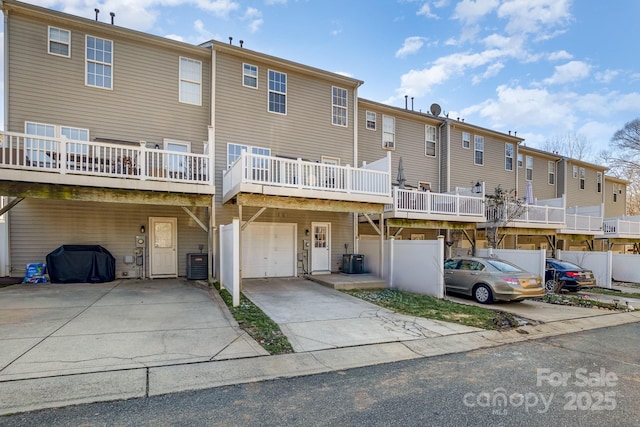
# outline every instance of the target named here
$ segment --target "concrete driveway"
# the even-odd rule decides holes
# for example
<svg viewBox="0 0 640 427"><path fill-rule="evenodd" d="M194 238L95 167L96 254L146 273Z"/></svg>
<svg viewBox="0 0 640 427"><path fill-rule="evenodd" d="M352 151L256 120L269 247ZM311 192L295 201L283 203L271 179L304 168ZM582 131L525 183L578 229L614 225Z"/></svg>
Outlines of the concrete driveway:
<svg viewBox="0 0 640 427"><path fill-rule="evenodd" d="M266 351L238 327L222 302L212 298L208 291L189 285L178 279L156 280L120 280L103 284L65 284L15 285L0 289L0 381L91 372L95 372L266 355Z"/></svg>
<svg viewBox="0 0 640 427"><path fill-rule="evenodd" d="M243 279L243 293L274 321L278 323L282 331L288 338L295 352L304 352L352 346L413 340L479 331L480 329L451 323L402 315L308 280L297 278L272 278L268 279Z"/></svg>

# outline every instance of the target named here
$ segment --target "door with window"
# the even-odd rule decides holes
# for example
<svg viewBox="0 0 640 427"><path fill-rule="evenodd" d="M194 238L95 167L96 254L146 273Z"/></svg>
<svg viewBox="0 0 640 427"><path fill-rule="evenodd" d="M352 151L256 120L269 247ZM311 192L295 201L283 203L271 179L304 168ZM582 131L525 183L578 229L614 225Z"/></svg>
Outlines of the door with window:
<svg viewBox="0 0 640 427"><path fill-rule="evenodd" d="M170 178L179 179L192 179L191 175L191 171L189 166L187 157L178 153L190 153L190 143L185 141L164 140L165 150L176 153L166 154L165 157L165 167L167 168Z"/></svg>
<svg viewBox="0 0 640 427"><path fill-rule="evenodd" d="M313 222L312 227L311 256L311 274L329 274L331 271L331 230L330 223L319 223Z"/></svg>
<svg viewBox="0 0 640 427"><path fill-rule="evenodd" d="M149 245L150 251L149 257L150 269L150 278L173 277L177 277L178 273L177 268L178 264L177 255L177 218L150 217L150 241Z"/></svg>

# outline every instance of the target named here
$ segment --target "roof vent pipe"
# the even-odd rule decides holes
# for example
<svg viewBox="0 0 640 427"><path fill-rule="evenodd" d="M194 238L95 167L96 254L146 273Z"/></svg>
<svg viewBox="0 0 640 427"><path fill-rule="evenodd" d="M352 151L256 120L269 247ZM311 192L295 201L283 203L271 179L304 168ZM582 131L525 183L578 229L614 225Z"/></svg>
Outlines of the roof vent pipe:
<svg viewBox="0 0 640 427"><path fill-rule="evenodd" d="M98 21L98 17L99 13L100 12L98 8L96 8L94 9L95 13L95 20Z"/></svg>
<svg viewBox="0 0 640 427"><path fill-rule="evenodd" d="M408 109L408 95L405 95L405 110Z"/></svg>
<svg viewBox="0 0 640 427"><path fill-rule="evenodd" d="M414 97L411 97L411 102L412 100L411 106L412 112L414 109Z"/></svg>
<svg viewBox="0 0 640 427"><path fill-rule="evenodd" d="M239 40L240 47L242 48L243 46L244 41L243 40Z"/></svg>
<svg viewBox="0 0 640 427"><path fill-rule="evenodd" d="M110 12L111 20L111 25L113 25L114 24L114 20L115 14L114 12Z"/></svg>
<svg viewBox="0 0 640 427"><path fill-rule="evenodd" d="M230 46L232 43L233 37L230 36L228 37L229 41Z"/></svg>

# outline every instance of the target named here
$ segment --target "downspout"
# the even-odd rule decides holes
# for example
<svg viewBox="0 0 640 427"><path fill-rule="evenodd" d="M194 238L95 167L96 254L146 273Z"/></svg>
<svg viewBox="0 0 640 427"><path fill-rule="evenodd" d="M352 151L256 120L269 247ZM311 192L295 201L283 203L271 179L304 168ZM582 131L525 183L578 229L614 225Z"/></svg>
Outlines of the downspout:
<svg viewBox="0 0 640 427"><path fill-rule="evenodd" d="M447 123L446 119L445 119L438 128L439 135L439 142L438 146L439 154L439 159L440 164L438 168L438 191L442 192L442 154L443 150L442 145L442 127ZM449 147L447 147L447 156L449 156Z"/></svg>
<svg viewBox="0 0 640 427"><path fill-rule="evenodd" d="M9 121L9 83L8 85L9 77L9 54L10 56L9 47L8 15L9 12L4 9L4 3L0 0L0 6L3 10L4 18L4 73L3 79L4 83L4 130L8 129Z"/></svg>
<svg viewBox="0 0 640 427"><path fill-rule="evenodd" d="M451 180L451 160L450 151L451 149L450 122L448 118L445 120L447 136L447 154L448 152L447 159L447 181L446 192L450 192Z"/></svg>
<svg viewBox="0 0 640 427"><path fill-rule="evenodd" d="M218 274L219 268L219 260L217 248L218 243L217 238L216 211L216 198L218 194L216 177L215 156L216 145L215 136L215 113L216 99L215 95L216 75L216 54L215 47L212 43L211 50L211 77L210 111L211 109L210 126L208 127L209 153L209 161L212 163L210 169L212 177L212 184L214 188L214 193L212 197L210 220L210 235L209 239L210 253L209 262L210 266L208 279L210 284L215 279L220 279Z"/></svg>
<svg viewBox="0 0 640 427"><path fill-rule="evenodd" d="M359 111L358 96L358 91L359 83L353 91L353 112L353 129L354 127L353 134L353 145L354 149L353 156L353 166L358 168L358 115ZM357 235L358 237L358 213L353 211L352 216L352 229L353 227L352 244L353 252L354 254L359 253L358 242Z"/></svg>

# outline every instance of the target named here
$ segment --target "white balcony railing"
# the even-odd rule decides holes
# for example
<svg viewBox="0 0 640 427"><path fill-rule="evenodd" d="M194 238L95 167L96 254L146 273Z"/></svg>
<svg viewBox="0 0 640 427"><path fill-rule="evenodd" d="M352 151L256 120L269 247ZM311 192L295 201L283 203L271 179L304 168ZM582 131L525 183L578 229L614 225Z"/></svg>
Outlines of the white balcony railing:
<svg viewBox="0 0 640 427"><path fill-rule="evenodd" d="M565 224L565 211L564 207L558 207L542 205L536 205L532 204L519 206L510 202L503 208L498 210L489 208L487 211L487 222L504 221L518 223L525 223L541 225L547 225L560 226Z"/></svg>
<svg viewBox="0 0 640 427"><path fill-rule="evenodd" d="M223 192L225 196L242 184L251 184L305 190L319 190L340 193L346 193L379 196L390 196L390 171L386 170L379 170L375 162L361 168L356 168L349 166L340 166L293 159L282 158L248 153L244 150L240 156L223 175Z"/></svg>
<svg viewBox="0 0 640 427"><path fill-rule="evenodd" d="M446 193L436 193L429 191L418 191L395 188L393 190L393 205L385 205L385 212L407 212L425 214L460 216L470 216L483 217L485 210L485 202L484 195L474 196Z"/></svg>
<svg viewBox="0 0 640 427"><path fill-rule="evenodd" d="M624 217L620 218L608 218L603 221L603 231L605 236L613 236L640 237L640 217Z"/></svg>
<svg viewBox="0 0 640 427"><path fill-rule="evenodd" d="M603 225L603 218L601 217L592 216L575 214L571 214L567 213L565 216L566 220L566 230L578 231L591 232L602 231Z"/></svg>
<svg viewBox="0 0 640 427"><path fill-rule="evenodd" d="M74 140L63 138L53 138L6 132L0 132L0 168L15 169L63 174L70 174L118 178L180 182L199 184L213 184L212 163L208 155L149 149L144 142L134 146Z"/></svg>

